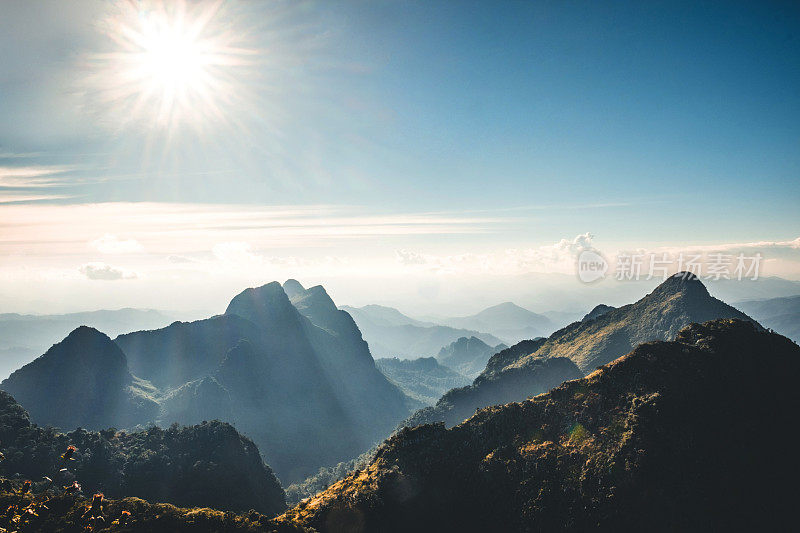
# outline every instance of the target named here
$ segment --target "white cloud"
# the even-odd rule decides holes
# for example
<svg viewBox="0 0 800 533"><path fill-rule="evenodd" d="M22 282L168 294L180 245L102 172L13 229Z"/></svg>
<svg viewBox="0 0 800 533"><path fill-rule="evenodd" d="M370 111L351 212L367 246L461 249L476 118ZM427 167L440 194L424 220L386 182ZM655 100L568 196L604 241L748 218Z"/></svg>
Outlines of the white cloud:
<svg viewBox="0 0 800 533"><path fill-rule="evenodd" d="M594 235L588 232L583 234L577 235L573 240L563 239L554 245L554 248L561 250L565 250L576 255L585 250L592 249L592 243Z"/></svg>
<svg viewBox="0 0 800 533"><path fill-rule="evenodd" d="M127 279L134 279L137 277L136 273L123 270L101 262L90 262L79 267L79 271L89 279L92 280L102 280L109 281Z"/></svg>
<svg viewBox="0 0 800 533"><path fill-rule="evenodd" d="M426 258L421 254L409 250L402 249L394 251L398 262L404 265L417 265L426 264L427 262Z"/></svg>
<svg viewBox="0 0 800 533"><path fill-rule="evenodd" d="M697 245L674 246L660 247L655 250L670 252L676 251L695 252L732 252L745 250L760 251L774 251L778 250L792 252L800 251L800 237L786 241L761 241L738 243L728 243Z"/></svg>
<svg viewBox="0 0 800 533"><path fill-rule="evenodd" d="M213 246L212 251L213 255L219 260L224 262L242 264L246 264L259 263L263 261L262 257L254 253L251 246L248 242L236 241L232 242L225 242L219 243Z"/></svg>
<svg viewBox="0 0 800 533"><path fill-rule="evenodd" d="M93 248L104 254L121 254L134 253L143 251L143 247L138 241L131 239L121 240L116 235L110 234L106 234L101 237L90 242L89 245Z"/></svg>
<svg viewBox="0 0 800 533"><path fill-rule="evenodd" d="M309 205L303 206L264 206L156 203L140 202L109 202L93 204L0 204L0 214L13 238L0 241L0 255L24 253L30 255L79 255L74 242L98 242L97 227L124 242L133 234L150 254L177 255L190 255L208 251L215 243L250 242L255 250L291 250L338 246L344 243L374 243L376 237L391 238L478 234L494 231L501 221L486 217L463 217L426 214L398 214L374 215L363 209L344 206ZM101 237L99 245L111 244ZM126 247L137 247L129 242Z"/></svg>
<svg viewBox="0 0 800 533"><path fill-rule="evenodd" d="M430 255L404 249L394 251L396 259L402 265L412 268L450 274L467 274L488 273L498 275L514 275L534 272L541 273L572 273L577 255L584 250L592 248L593 234L583 233L571 239L563 239L551 245L519 249L511 248L499 252L485 253L467 253L451 255Z"/></svg>

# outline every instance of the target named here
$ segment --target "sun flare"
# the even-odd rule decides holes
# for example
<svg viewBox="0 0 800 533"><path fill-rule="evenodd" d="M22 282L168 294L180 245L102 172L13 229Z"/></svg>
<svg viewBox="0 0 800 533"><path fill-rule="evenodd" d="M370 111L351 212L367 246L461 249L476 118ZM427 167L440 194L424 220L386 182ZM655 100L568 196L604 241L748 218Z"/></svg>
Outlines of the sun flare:
<svg viewBox="0 0 800 533"><path fill-rule="evenodd" d="M111 50L93 56L91 82L109 108L122 112L117 120L124 123L134 120L144 121L148 126L170 130L185 125L201 128L213 123L233 121L232 113L246 91L240 82L242 71L250 65L255 54L243 41L242 32L228 24L219 24L222 3L192 3L176 2L131 2L120 5L103 23L103 31L110 39Z"/></svg>

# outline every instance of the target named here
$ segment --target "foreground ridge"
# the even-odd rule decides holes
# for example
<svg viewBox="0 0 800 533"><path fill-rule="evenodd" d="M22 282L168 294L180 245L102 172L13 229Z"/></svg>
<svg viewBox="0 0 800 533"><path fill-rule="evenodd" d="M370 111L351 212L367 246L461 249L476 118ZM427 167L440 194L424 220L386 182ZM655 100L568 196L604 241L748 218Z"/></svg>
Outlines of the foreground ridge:
<svg viewBox="0 0 800 533"><path fill-rule="evenodd" d="M789 340L747 322L727 319L686 326L674 341L645 343L625 356L582 379L572 381L528 401L483 409L465 422L447 431L441 423L403 430L384 443L371 464L278 518L283 523L300 523L324 531L485 530L502 531L599 530L685 530L760 527L780 521L790 508L786 506L797 462L791 444L774 433L800 403L795 377L800 369L800 348Z"/></svg>
<svg viewBox="0 0 800 533"><path fill-rule="evenodd" d="M30 494L19 494L20 489L4 479L4 488L0 492L0 505L6 512L5 516L0 516L0 524L9 526L20 532L62 532L66 533L91 531L120 532L146 531L156 533L201 532L257 532L280 533L312 533L310 529L286 523L279 524L269 517L254 511L239 515L208 508L184 508L162 503L150 503L142 499L131 497L118 500L111 500L101 497L99 509L95 511L91 500L76 495L59 495L47 499L44 506L35 504L41 501L41 496ZM26 508L36 508L36 513L24 513L17 520L9 519L15 508L21 510ZM88 516L91 508L93 513L99 511L99 516ZM5 531L1 525L0 531Z"/></svg>

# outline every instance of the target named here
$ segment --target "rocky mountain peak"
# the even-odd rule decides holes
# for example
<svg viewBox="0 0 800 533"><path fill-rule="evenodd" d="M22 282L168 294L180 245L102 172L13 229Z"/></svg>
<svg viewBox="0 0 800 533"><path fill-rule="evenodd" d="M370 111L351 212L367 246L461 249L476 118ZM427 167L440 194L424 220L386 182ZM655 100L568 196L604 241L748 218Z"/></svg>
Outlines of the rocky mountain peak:
<svg viewBox="0 0 800 533"><path fill-rule="evenodd" d="M226 315L234 314L246 319L260 326L265 326L269 325L276 326L296 317L297 313L282 286L277 282L272 282L260 287L246 289L232 299L225 312Z"/></svg>
<svg viewBox="0 0 800 533"><path fill-rule="evenodd" d="M671 276L662 282L649 296L652 297L670 297L676 294L692 297L701 298L710 298L707 288L697 276L689 272L680 272Z"/></svg>

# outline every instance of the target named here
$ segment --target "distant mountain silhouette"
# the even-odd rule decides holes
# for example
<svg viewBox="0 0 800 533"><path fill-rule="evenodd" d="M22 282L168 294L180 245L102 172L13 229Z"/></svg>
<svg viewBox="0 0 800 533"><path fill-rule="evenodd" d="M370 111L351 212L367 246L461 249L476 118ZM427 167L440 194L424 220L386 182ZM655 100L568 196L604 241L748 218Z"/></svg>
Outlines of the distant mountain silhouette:
<svg viewBox="0 0 800 533"><path fill-rule="evenodd" d="M482 372L485 367L488 360L494 354L509 347L504 344L499 344L496 346L490 346L474 336L472 337L462 337L440 350L436 357L441 364L448 367L469 378L473 379Z"/></svg>
<svg viewBox="0 0 800 533"><path fill-rule="evenodd" d="M447 367L442 365L433 357L410 359L389 358L377 359L375 363L379 370L402 389L407 395L418 400L426 405L433 405L444 393L453 388L469 385L470 380L466 377Z"/></svg>
<svg viewBox="0 0 800 533"><path fill-rule="evenodd" d="M341 309L347 311L357 322L361 319L367 319L377 326L398 326L411 325L424 327L437 326L436 322L418 320L405 315L395 308L374 304L370 304L361 307L341 306Z"/></svg>
<svg viewBox="0 0 800 533"><path fill-rule="evenodd" d="M470 337L474 336L491 345L503 343L500 339L490 334L472 330L455 328L412 319L392 308L374 305L357 308L345 306L341 308L347 311L357 324L369 346L373 356L386 358L394 357L413 359L423 356L435 356L440 349L461 337Z"/></svg>
<svg viewBox="0 0 800 533"><path fill-rule="evenodd" d="M763 331L751 322L720 320L701 325L693 324L680 331L675 341L647 343L583 379L572 381L531 400L483 409L464 423L449 430L438 424L402 430L381 445L372 463L277 518L281 523L311 527L323 533L339 531L506 531L718 531L779 530L794 521L794 489L797 472L794 441L778 429L794 418L800 395L796 382L800 367L800 347L783 337ZM671 295L677 287L668 285Z"/></svg>
<svg viewBox="0 0 800 533"><path fill-rule="evenodd" d="M54 344L65 338L71 331L82 325L90 326L112 337L125 332L163 327L175 319L162 312L154 310L125 308L116 310L103 310L62 314L40 315L24 315L12 313L0 314L0 378L6 377L14 370L31 361Z"/></svg>
<svg viewBox="0 0 800 533"><path fill-rule="evenodd" d="M763 326L768 327L800 344L800 296L785 297L760 300L749 300L736 303L737 308L747 313L760 322Z"/></svg>
<svg viewBox="0 0 800 533"><path fill-rule="evenodd" d="M0 388L15 396L25 407L37 423L68 429L79 427L98 429L109 426L109 420L122 427L129 427L141 422L154 418L158 411L158 404L147 396L146 385L135 379L129 372L125 355L115 343L104 334L90 327L82 326L70 333L65 339L48 350L45 354L14 372L0 384Z"/></svg>
<svg viewBox="0 0 800 533"><path fill-rule="evenodd" d="M376 368L369 350L351 316L339 310L320 285L307 290L291 279L285 287L293 296L294 304L278 282L245 290L233 298L224 314L193 322L176 322L162 329L120 335L114 342L94 329L82 327L72 332L64 341L2 383L2 388L14 393L36 422L71 429L79 426L97 429L110 426L127 428L155 423L166 426L174 422L189 424L215 419L231 422L254 439L272 467L287 482L300 480L325 465L333 465L366 451L422 403L407 396Z"/></svg>
<svg viewBox="0 0 800 533"><path fill-rule="evenodd" d="M534 338L548 335L555 329L555 325L546 316L535 313L521 307L511 302L505 302L485 309L474 315L463 317L457 317L441 319L442 324L453 327L488 332L497 337L513 343L521 340Z"/></svg>

